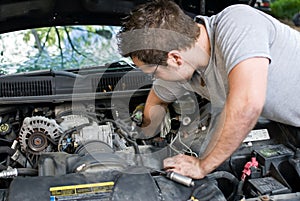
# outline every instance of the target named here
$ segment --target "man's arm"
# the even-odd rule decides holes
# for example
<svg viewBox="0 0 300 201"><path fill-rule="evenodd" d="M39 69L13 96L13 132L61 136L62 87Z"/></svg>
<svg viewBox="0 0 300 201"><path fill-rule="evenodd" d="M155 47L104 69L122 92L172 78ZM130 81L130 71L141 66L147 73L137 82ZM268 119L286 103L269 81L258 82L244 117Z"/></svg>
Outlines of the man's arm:
<svg viewBox="0 0 300 201"><path fill-rule="evenodd" d="M145 104L143 121L142 128L144 133L146 137L152 137L156 134L155 132L162 121L166 113L166 109L168 105L169 104L165 102L158 97L155 93L153 89L151 89Z"/></svg>
<svg viewBox="0 0 300 201"><path fill-rule="evenodd" d="M223 162L239 147L241 143L256 123L261 113L265 100L267 84L267 75L269 60L265 58L251 58L240 63L229 73L229 93L216 131L213 138L209 144L204 158L200 160L194 157L184 155L180 155L170 158L164 160L164 167L169 169L170 171L174 171L190 177L199 179L202 178L216 168Z"/></svg>

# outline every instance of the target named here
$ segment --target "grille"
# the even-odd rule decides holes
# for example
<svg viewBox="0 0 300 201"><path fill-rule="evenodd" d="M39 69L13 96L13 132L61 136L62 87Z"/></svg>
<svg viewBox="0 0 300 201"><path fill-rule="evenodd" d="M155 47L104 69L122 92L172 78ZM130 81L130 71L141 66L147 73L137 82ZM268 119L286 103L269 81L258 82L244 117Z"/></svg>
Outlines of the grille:
<svg viewBox="0 0 300 201"><path fill-rule="evenodd" d="M145 74L141 73L131 73L124 76L123 75L125 74L104 75L106 76L98 77L94 77L92 81L94 91L99 92L121 91L129 90L133 90L147 86L148 86L152 83L150 79Z"/></svg>
<svg viewBox="0 0 300 201"><path fill-rule="evenodd" d="M32 96L39 96L52 95L52 80L31 80L29 81L2 81L0 84L0 97L13 97Z"/></svg>

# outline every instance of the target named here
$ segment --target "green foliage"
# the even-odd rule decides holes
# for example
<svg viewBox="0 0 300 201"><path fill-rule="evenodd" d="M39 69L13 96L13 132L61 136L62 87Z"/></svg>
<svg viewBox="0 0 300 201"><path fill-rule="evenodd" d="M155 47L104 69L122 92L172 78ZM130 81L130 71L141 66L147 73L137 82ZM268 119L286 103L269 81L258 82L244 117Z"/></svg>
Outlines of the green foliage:
<svg viewBox="0 0 300 201"><path fill-rule="evenodd" d="M31 32L26 32L23 37L24 42L29 42L30 38Z"/></svg>
<svg viewBox="0 0 300 201"><path fill-rule="evenodd" d="M300 12L300 0L277 0L271 3L271 10L272 10L271 14L277 18L284 19L291 19L295 13Z"/></svg>

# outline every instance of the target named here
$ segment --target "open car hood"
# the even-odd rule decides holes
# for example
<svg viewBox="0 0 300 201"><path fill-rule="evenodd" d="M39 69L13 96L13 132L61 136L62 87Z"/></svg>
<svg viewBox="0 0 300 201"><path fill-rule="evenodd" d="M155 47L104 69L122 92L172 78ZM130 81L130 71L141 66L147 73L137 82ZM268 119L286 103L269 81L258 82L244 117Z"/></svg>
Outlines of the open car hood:
<svg viewBox="0 0 300 201"><path fill-rule="evenodd" d="M1 1L0 6L0 33L29 28L59 25L78 24L85 24L118 25L122 16L130 11L134 6L144 1L136 1L116 0L112 1L102 0L67 0L63 1L49 0L25 0L21 1Z"/></svg>
<svg viewBox="0 0 300 201"><path fill-rule="evenodd" d="M107 0L66 0L62 1L52 0L21 0L15 1L0 1L0 31L1 33L9 31L36 27L64 25L83 24L119 25L120 25L120 19L130 12L131 9L140 4L147 2L147 0L115 0L111 1ZM205 14L205 7L200 7L200 1L196 0L184 0L186 1L177 0L176 3L189 14L193 16L199 14ZM219 10L232 3L228 0L224 3L214 0L206 4L211 15L213 10Z"/></svg>
<svg viewBox="0 0 300 201"><path fill-rule="evenodd" d="M64 25L83 24L120 25L120 19L130 12L131 9L140 4L147 2L147 0L115 0L111 1L107 0L66 0L62 1L54 0L5 0L0 2L0 33L11 31L29 28ZM190 0L174 0L186 13L192 16L198 15L199 14L212 15L218 12L227 6L233 4L241 3L246 4L250 4L251 0Z"/></svg>

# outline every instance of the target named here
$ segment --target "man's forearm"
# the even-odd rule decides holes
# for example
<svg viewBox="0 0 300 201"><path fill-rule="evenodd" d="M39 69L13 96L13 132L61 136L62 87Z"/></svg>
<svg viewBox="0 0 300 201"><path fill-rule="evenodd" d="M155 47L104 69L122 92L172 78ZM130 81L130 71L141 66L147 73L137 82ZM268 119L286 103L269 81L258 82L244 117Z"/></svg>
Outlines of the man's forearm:
<svg viewBox="0 0 300 201"><path fill-rule="evenodd" d="M159 105L156 106L152 106L150 112L149 110L148 118L144 118L144 121L142 125L142 129L144 133L147 137L152 137L156 135L158 133L155 133L157 129L160 125L166 113L166 108Z"/></svg>
<svg viewBox="0 0 300 201"><path fill-rule="evenodd" d="M200 167L204 172L206 174L212 171L216 168L230 156L240 145L249 132L254 126L261 112L261 107L252 106L247 104L243 104L235 105L231 102L227 102L224 108L217 126L218 126L217 130L208 146L207 152L204 154L206 155L200 163Z"/></svg>
<svg viewBox="0 0 300 201"><path fill-rule="evenodd" d="M148 137L152 137L156 134L155 132L162 121L166 113L166 109L168 104L159 99L158 97L153 90L151 90L148 96L145 106L144 113L143 124L142 126L144 134Z"/></svg>

